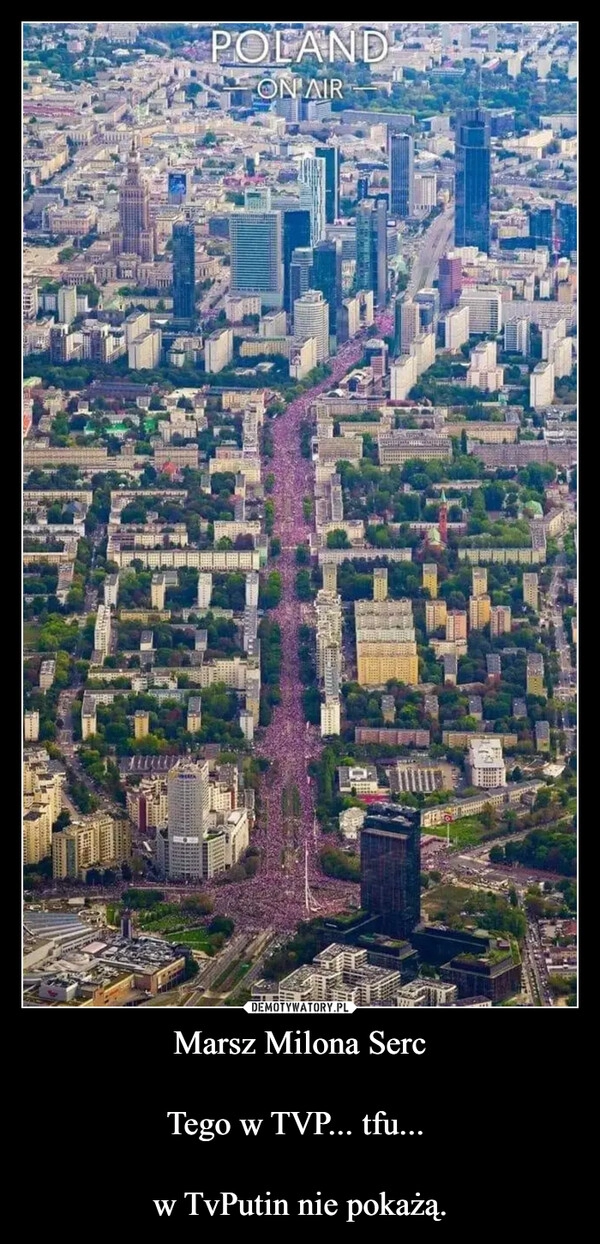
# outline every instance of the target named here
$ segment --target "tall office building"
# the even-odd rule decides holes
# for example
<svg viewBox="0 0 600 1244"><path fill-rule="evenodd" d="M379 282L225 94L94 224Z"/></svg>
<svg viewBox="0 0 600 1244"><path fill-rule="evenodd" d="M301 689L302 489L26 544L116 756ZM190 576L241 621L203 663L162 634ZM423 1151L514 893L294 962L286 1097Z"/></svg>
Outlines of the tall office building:
<svg viewBox="0 0 600 1244"><path fill-rule="evenodd" d="M574 204L556 202L556 229L559 255L568 256L573 252L577 252L577 208Z"/></svg>
<svg viewBox="0 0 600 1244"><path fill-rule="evenodd" d="M367 814L361 834L361 907L371 914L381 916L381 931L394 937L407 938L420 920L420 816L419 811L393 804L380 804L375 812Z"/></svg>
<svg viewBox="0 0 600 1244"><path fill-rule="evenodd" d="M313 246L325 237L326 213L326 163L324 159L315 157L303 157L299 179L301 208L310 210L311 232L310 242Z"/></svg>
<svg viewBox="0 0 600 1244"><path fill-rule="evenodd" d="M168 778L168 842L167 875L169 879L189 878L200 879L203 874L203 841L207 830L210 801L208 761L197 764L191 764L170 770Z"/></svg>
<svg viewBox="0 0 600 1244"><path fill-rule="evenodd" d="M331 224L339 217L339 185L340 181L339 166L339 149L335 146L316 147L314 156L325 160L325 211L326 223Z"/></svg>
<svg viewBox="0 0 600 1244"><path fill-rule="evenodd" d="M411 299L405 297L401 305L400 314L400 354L409 354L411 345L421 333L421 321L419 304Z"/></svg>
<svg viewBox="0 0 600 1244"><path fill-rule="evenodd" d="M284 309L289 312L292 308L293 302L290 296L290 269L293 251L298 248L310 248L310 212L306 210L285 209L282 214L283 220L283 255L284 277Z"/></svg>
<svg viewBox="0 0 600 1244"><path fill-rule="evenodd" d="M362 201L357 205L356 220L356 283L359 290L373 290L375 303L380 306L385 305L387 294L387 208L385 200L371 198Z"/></svg>
<svg viewBox="0 0 600 1244"><path fill-rule="evenodd" d="M189 223L174 224L172 233L173 249L172 253L173 271L173 313L175 319L192 320L194 316L195 304L195 237L193 224Z"/></svg>
<svg viewBox="0 0 600 1244"><path fill-rule="evenodd" d="M414 206L414 139L409 135L390 131L388 146L389 177L390 193L390 213L401 219L406 219L413 216Z"/></svg>
<svg viewBox="0 0 600 1244"><path fill-rule="evenodd" d="M455 192L456 196L455 221L455 242L457 247L476 246L480 251L488 253L490 245L490 124L488 114L482 108L463 110L457 117L455 146L456 162Z"/></svg>
<svg viewBox="0 0 600 1244"><path fill-rule="evenodd" d="M551 207L534 209L529 211L529 235L535 246L547 246L552 253L553 248L554 226L553 211Z"/></svg>
<svg viewBox="0 0 600 1244"><path fill-rule="evenodd" d="M77 315L77 290L75 286L64 286L58 289L57 301L58 323L70 325Z"/></svg>
<svg viewBox="0 0 600 1244"><path fill-rule="evenodd" d="M462 288L462 260L451 251L440 258L439 265L439 285L440 307L442 311L454 307L460 295Z"/></svg>
<svg viewBox="0 0 600 1244"><path fill-rule="evenodd" d="M213 577L211 572L199 572L197 588L197 603L200 610L208 610L210 607L213 585Z"/></svg>
<svg viewBox="0 0 600 1244"><path fill-rule="evenodd" d="M369 194L369 176L364 176L357 179L357 202L367 198Z"/></svg>
<svg viewBox="0 0 600 1244"><path fill-rule="evenodd" d="M523 317L514 320L508 321L504 328L504 347L507 352L520 354L524 356L528 356L530 352L530 321L529 317Z"/></svg>
<svg viewBox="0 0 600 1244"><path fill-rule="evenodd" d="M127 166L127 173L119 194L119 215L122 251L127 254L138 254L146 263L154 260L153 232L150 228L148 188L141 178L138 152L132 144Z"/></svg>
<svg viewBox="0 0 600 1244"><path fill-rule="evenodd" d="M231 295L260 295L263 307L281 308L283 303L282 214L278 211L242 211L232 213L230 220L231 268Z"/></svg>
<svg viewBox="0 0 600 1244"><path fill-rule="evenodd" d="M294 335L301 338L312 337L316 338L317 344L317 361L321 362L329 356L329 309L321 291L310 289L303 296L294 302L294 314L293 319Z"/></svg>
<svg viewBox="0 0 600 1244"><path fill-rule="evenodd" d="M293 311L294 302L305 293L312 285L313 249L309 246L296 248L292 253L289 271L289 285L290 311Z"/></svg>
<svg viewBox="0 0 600 1244"><path fill-rule="evenodd" d="M332 336L337 335L337 315L341 300L342 277L341 266L341 244L336 241L321 241L313 249L312 278L311 284L313 288L321 291L329 307L329 331Z"/></svg>

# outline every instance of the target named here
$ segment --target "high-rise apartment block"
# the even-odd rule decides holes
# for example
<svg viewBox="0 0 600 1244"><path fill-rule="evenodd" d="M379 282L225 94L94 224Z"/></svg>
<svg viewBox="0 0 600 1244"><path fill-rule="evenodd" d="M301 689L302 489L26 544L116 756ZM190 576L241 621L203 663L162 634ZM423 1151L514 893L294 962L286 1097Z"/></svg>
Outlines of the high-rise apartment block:
<svg viewBox="0 0 600 1244"><path fill-rule="evenodd" d="M484 567L473 567L472 572L472 595L476 597L487 594L487 569Z"/></svg>
<svg viewBox="0 0 600 1244"><path fill-rule="evenodd" d="M537 573L523 573L523 602L537 612L539 611L539 579Z"/></svg>
<svg viewBox="0 0 600 1244"><path fill-rule="evenodd" d="M544 683L544 665L542 655L537 653L528 653L527 657L526 676L526 689L528 695L544 696L545 692Z"/></svg>
<svg viewBox="0 0 600 1244"><path fill-rule="evenodd" d="M57 304L58 320L60 323L70 325L77 315L77 290L75 286L61 286L58 291L57 298Z"/></svg>
<svg viewBox="0 0 600 1244"><path fill-rule="evenodd" d="M40 715L38 710L26 710L24 713L24 738L25 742L37 742L39 738Z"/></svg>
<svg viewBox="0 0 600 1244"><path fill-rule="evenodd" d="M198 607L202 611L210 609L213 585L213 578L212 573L200 571L198 579L197 598Z"/></svg>
<svg viewBox="0 0 600 1244"><path fill-rule="evenodd" d="M166 577L164 573L160 572L156 572L152 577L151 584L151 608L159 610L163 610L165 606L166 588Z"/></svg>
<svg viewBox="0 0 600 1244"><path fill-rule="evenodd" d="M541 361L534 368L530 376L530 389L529 404L535 410L540 410L553 404L554 398L554 388L555 376L553 363L549 361Z"/></svg>
<svg viewBox="0 0 600 1244"><path fill-rule="evenodd" d="M469 599L469 626L471 630L481 630L490 622L491 612L491 599L489 595L485 594L479 595L471 595Z"/></svg>
<svg viewBox="0 0 600 1244"><path fill-rule="evenodd" d="M508 321L505 325L504 332L504 347L506 352L515 353L527 357L530 352L530 321L529 317L521 317L516 319Z"/></svg>
<svg viewBox="0 0 600 1244"><path fill-rule="evenodd" d="M330 562L325 562L323 565L323 590L329 593L333 593L337 594L337 567L336 563Z"/></svg>
<svg viewBox="0 0 600 1244"><path fill-rule="evenodd" d="M448 311L443 322L444 326L444 348L449 351L454 352L458 351L462 345L468 342L470 333L470 309L465 305Z"/></svg>
<svg viewBox="0 0 600 1244"><path fill-rule="evenodd" d="M218 373L229 365L233 357L233 328L225 327L216 330L207 337L205 344L205 369L207 373Z"/></svg>
<svg viewBox="0 0 600 1244"><path fill-rule="evenodd" d="M186 728L189 733L198 733L202 727L202 701L201 696L194 695L189 698L187 707Z"/></svg>
<svg viewBox="0 0 600 1244"><path fill-rule="evenodd" d="M432 600L437 597L438 583L438 570L437 563L423 563L422 572L422 585L424 589L427 589Z"/></svg>
<svg viewBox="0 0 600 1244"><path fill-rule="evenodd" d="M449 610L447 614L446 623L446 641L451 643L467 639L467 611Z"/></svg>
<svg viewBox="0 0 600 1244"><path fill-rule="evenodd" d="M425 602L425 611L426 633L431 634L442 627L446 628L447 618L447 605L445 600L441 599L433 599Z"/></svg>
<svg viewBox="0 0 600 1244"><path fill-rule="evenodd" d="M511 610L510 606L500 606L491 606L490 621L490 636L494 638L511 631Z"/></svg>
<svg viewBox="0 0 600 1244"><path fill-rule="evenodd" d="M131 856L131 829L127 819L116 819L106 813L96 812L71 823L67 828L52 834L52 855L53 877L59 880L84 877L88 869L97 865L119 864L127 861Z"/></svg>
<svg viewBox="0 0 600 1244"><path fill-rule="evenodd" d="M94 648L105 656L109 654L110 650L111 630L111 619L110 608L101 603L98 607L94 632Z"/></svg>
<svg viewBox="0 0 600 1244"><path fill-rule="evenodd" d="M326 700L321 704L320 731L322 738L340 734L341 725L340 704L339 695Z"/></svg>
<svg viewBox="0 0 600 1244"><path fill-rule="evenodd" d="M373 597L374 601L386 601L388 594L388 573L387 568L375 568L373 574Z"/></svg>
<svg viewBox="0 0 600 1244"><path fill-rule="evenodd" d="M257 609L259 600L259 574L255 571L250 571L245 578L245 605L250 608Z"/></svg>
<svg viewBox="0 0 600 1244"><path fill-rule="evenodd" d="M355 624L357 652L358 682L364 686L384 686L391 678L412 686L418 683L418 659L411 600L405 598L397 600L355 601Z"/></svg>

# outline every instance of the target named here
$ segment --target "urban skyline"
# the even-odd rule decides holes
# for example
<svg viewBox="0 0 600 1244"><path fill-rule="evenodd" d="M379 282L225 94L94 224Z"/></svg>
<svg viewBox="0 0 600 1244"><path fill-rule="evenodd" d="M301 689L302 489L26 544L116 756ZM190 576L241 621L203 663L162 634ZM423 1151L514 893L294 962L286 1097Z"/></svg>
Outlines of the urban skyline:
<svg viewBox="0 0 600 1244"><path fill-rule="evenodd" d="M269 24L253 32L231 23L33 22L23 24L23 728L24 1006L153 1006L164 993L172 1005L317 1004L458 1007L577 1005L577 26L571 23L410 22Z"/></svg>

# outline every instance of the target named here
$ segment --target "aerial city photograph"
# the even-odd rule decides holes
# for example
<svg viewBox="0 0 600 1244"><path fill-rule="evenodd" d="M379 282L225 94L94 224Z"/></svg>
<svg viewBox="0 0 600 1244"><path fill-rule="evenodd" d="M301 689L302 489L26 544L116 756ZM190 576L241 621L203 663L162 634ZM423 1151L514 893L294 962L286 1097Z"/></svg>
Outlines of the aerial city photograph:
<svg viewBox="0 0 600 1244"><path fill-rule="evenodd" d="M22 1007L242 1007L259 1012L281 1009L577 1007L577 238L578 22L116 22L22 23L23 851Z"/></svg>

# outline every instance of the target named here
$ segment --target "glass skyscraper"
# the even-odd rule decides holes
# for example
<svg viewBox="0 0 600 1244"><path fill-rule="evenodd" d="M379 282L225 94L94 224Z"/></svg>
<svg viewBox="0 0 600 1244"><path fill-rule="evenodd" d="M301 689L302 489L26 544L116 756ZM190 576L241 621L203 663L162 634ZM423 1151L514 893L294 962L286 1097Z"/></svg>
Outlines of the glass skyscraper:
<svg viewBox="0 0 600 1244"><path fill-rule="evenodd" d="M292 210L284 209L283 214L283 255L284 277L284 308L290 312L292 308L292 301L290 297L290 269L293 251L298 248L308 248L310 244L310 214L308 210Z"/></svg>
<svg viewBox="0 0 600 1244"><path fill-rule="evenodd" d="M412 217L414 208L414 141L411 135L393 132L389 136L389 173L390 195L390 211L391 215L401 219Z"/></svg>
<svg viewBox="0 0 600 1244"><path fill-rule="evenodd" d="M300 207L310 211L311 227L310 245L314 245L325 237L326 213L326 163L324 159L313 157L304 157L302 161L299 181L300 191Z"/></svg>
<svg viewBox="0 0 600 1244"><path fill-rule="evenodd" d="M326 223L333 223L339 217L339 150L335 145L325 147L316 147L315 152L315 157L325 159L325 207Z"/></svg>
<svg viewBox="0 0 600 1244"><path fill-rule="evenodd" d="M577 251L577 210L575 205L565 202L557 202L555 207L556 213L556 227L559 255L568 257L572 252Z"/></svg>
<svg viewBox="0 0 600 1244"><path fill-rule="evenodd" d="M282 220L280 211L241 210L230 215L231 269L231 295L260 295L264 307L279 309L283 304Z"/></svg>
<svg viewBox="0 0 600 1244"><path fill-rule="evenodd" d="M173 265L173 314L175 319L190 320L194 319L195 305L195 241L194 226L188 222L173 225L172 239L173 243L172 257Z"/></svg>
<svg viewBox="0 0 600 1244"><path fill-rule="evenodd" d="M490 129L489 116L485 110L477 108L463 111L457 115L456 129L455 228L455 243L457 247L476 246L481 252L490 253Z"/></svg>
<svg viewBox="0 0 600 1244"><path fill-rule="evenodd" d="M295 301L312 287L312 277L313 251L311 247L298 247L292 252L289 273L290 310L293 311Z"/></svg>
<svg viewBox="0 0 600 1244"><path fill-rule="evenodd" d="M322 241L315 246L313 253L312 278L312 287L321 291L329 306L329 330L332 335L337 335L337 315L338 305L341 299L341 247L334 241Z"/></svg>
<svg viewBox="0 0 600 1244"><path fill-rule="evenodd" d="M387 206L385 198L378 199L368 198L358 203L356 215L356 279L357 289L373 290L375 303L380 306L385 305L387 294Z"/></svg>
<svg viewBox="0 0 600 1244"><path fill-rule="evenodd" d="M393 804L381 804L374 813L367 813L361 833L361 907L371 914L381 916L381 930L392 937L407 938L420 921L420 812Z"/></svg>

